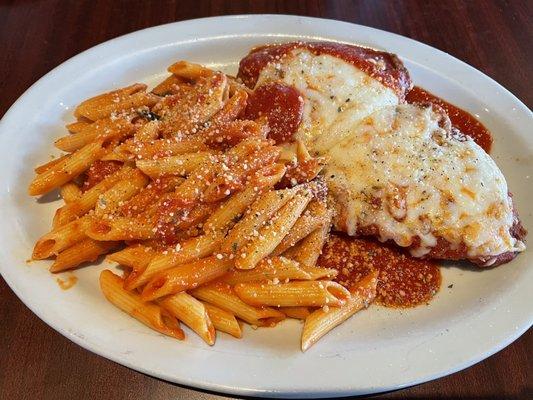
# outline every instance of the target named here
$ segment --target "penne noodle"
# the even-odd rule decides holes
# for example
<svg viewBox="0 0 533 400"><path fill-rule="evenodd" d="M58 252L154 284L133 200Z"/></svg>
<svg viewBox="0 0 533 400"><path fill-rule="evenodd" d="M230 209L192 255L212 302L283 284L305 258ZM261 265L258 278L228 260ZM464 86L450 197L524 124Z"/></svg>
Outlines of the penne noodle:
<svg viewBox="0 0 533 400"><path fill-rule="evenodd" d="M203 66L199 64L196 64L185 61L179 61L169 66L167 70L174 75L185 79L194 81L200 78L204 77L209 77L213 75L214 71Z"/></svg>
<svg viewBox="0 0 533 400"><path fill-rule="evenodd" d="M288 257L298 262L304 266L310 267L315 265L322 251L323 246L328 237L331 226L331 216L330 219L323 223L323 225L314 231L301 241L297 247L289 249Z"/></svg>
<svg viewBox="0 0 533 400"><path fill-rule="evenodd" d="M238 297L246 303L255 306L266 306L285 307L300 306L321 307L326 305L331 306L340 306L346 303L350 296L348 290L338 283L331 281L293 281L288 283L275 284L255 283L240 283L234 286L234 290Z"/></svg>
<svg viewBox="0 0 533 400"><path fill-rule="evenodd" d="M377 271L374 271L360 281L352 292L351 296L347 303L339 307L329 307L326 309L322 308L315 311L306 318L303 329L301 339L301 348L304 352L328 332L346 320L360 310L367 307L374 299L376 294L377 278Z"/></svg>
<svg viewBox="0 0 533 400"><path fill-rule="evenodd" d="M59 157L55 158L50 161L35 168L34 170L36 174L41 174L49 170L56 165L61 162L67 159L71 156L70 154L66 154Z"/></svg>
<svg viewBox="0 0 533 400"><path fill-rule="evenodd" d="M304 141L300 139L296 139L296 154L298 162L303 162L312 159L312 158L306 146Z"/></svg>
<svg viewBox="0 0 533 400"><path fill-rule="evenodd" d="M221 280L227 283L233 285L240 283L259 282L272 282L276 283L283 282L287 282L290 280L312 280L311 275L300 267L298 263L283 257L264 258L257 264L256 268L249 270L232 270L225 275Z"/></svg>
<svg viewBox="0 0 533 400"><path fill-rule="evenodd" d="M185 154L151 160L140 160L136 161L136 166L147 175L154 179L165 176L174 175L184 176L189 174L210 157L212 153L207 151L205 152L187 153Z"/></svg>
<svg viewBox="0 0 533 400"><path fill-rule="evenodd" d="M295 306L293 307L283 307L279 308L280 311L284 313L287 317L295 319L305 320L310 314L308 307Z"/></svg>
<svg viewBox="0 0 533 400"><path fill-rule="evenodd" d="M273 252L272 255L277 255L281 254L286 250L295 245L301 240L306 237L312 232L324 224L327 214L327 209L324 204L323 204L315 200L310 202L307 208L298 219L287 234Z"/></svg>
<svg viewBox="0 0 533 400"><path fill-rule="evenodd" d="M145 286L142 292L142 298L146 301L151 301L161 297L177 293L191 289L220 277L226 273L233 263L228 257L220 257L213 256L195 261L172 268L161 272L151 279Z"/></svg>
<svg viewBox="0 0 533 400"><path fill-rule="evenodd" d="M146 85L142 84L134 84L134 85L94 97L84 101L74 110L74 117L84 117L94 121L108 117L112 114L124 111L134 110L144 106L150 107L156 104L159 99L159 97L151 93L145 93Z"/></svg>
<svg viewBox="0 0 533 400"><path fill-rule="evenodd" d="M173 74L167 77L167 78L152 89L152 93L153 93L159 96L165 96L171 94L176 94L176 87L183 83L183 79Z"/></svg>
<svg viewBox="0 0 533 400"><path fill-rule="evenodd" d="M176 190L176 198L179 206L187 206L198 202L207 188L211 180L215 177L217 166L219 163L219 158L215 156L210 156L190 174L187 178Z"/></svg>
<svg viewBox="0 0 533 400"><path fill-rule="evenodd" d="M128 200L137 194L148 184L149 180L145 175L138 170L134 170L131 174L118 182L105 192L101 194L96 203L95 214L100 216L105 214L110 215L126 202Z"/></svg>
<svg viewBox="0 0 533 400"><path fill-rule="evenodd" d="M282 180L286 170L285 165L278 163L271 166L267 166L257 171L254 175L251 183L258 187L262 188L267 187L272 187Z"/></svg>
<svg viewBox="0 0 533 400"><path fill-rule="evenodd" d="M121 145L119 150L129 156L133 156L138 159L147 159L151 160L163 157L167 157L196 152L197 151L206 151L210 149L205 145L203 141L196 137L188 137L181 139L176 138L159 139L148 142L143 142L139 143L138 141L126 142L122 145Z"/></svg>
<svg viewBox="0 0 533 400"><path fill-rule="evenodd" d="M87 238L60 252L50 268L50 272L54 273L63 271L74 268L85 262L94 262L100 256L113 250L119 246L119 242L105 242L97 241Z"/></svg>
<svg viewBox="0 0 533 400"><path fill-rule="evenodd" d="M119 251L108 255L106 258L107 261L114 262L127 267L131 268L135 271L140 271L144 270L149 263L154 257L158 253L151 248L141 245L133 245L125 248Z"/></svg>
<svg viewBox="0 0 533 400"><path fill-rule="evenodd" d="M268 125L249 120L237 120L226 123L212 125L198 135L208 147L216 149L226 149L236 145L247 139L254 138L266 139L268 131Z"/></svg>
<svg viewBox="0 0 533 400"><path fill-rule="evenodd" d="M183 231L191 228L203 226L206 219L218 209L219 205L218 203L205 204L200 204L191 208L182 208L174 209L171 203L173 198L172 194L168 199L164 199L162 204L159 203L155 206L158 207L157 216L156 234L160 237L166 235L163 227L161 226L165 224L170 224L174 231Z"/></svg>
<svg viewBox="0 0 533 400"><path fill-rule="evenodd" d="M332 279L336 277L339 272L335 269L331 268L311 267L299 264L301 269L307 273L310 277L310 280L328 279Z"/></svg>
<svg viewBox="0 0 533 400"><path fill-rule="evenodd" d="M272 165L278 159L280 151L277 147L272 146L265 147L255 152L249 154L238 162L214 178L213 182L209 185L203 194L203 200L209 202L219 200L236 191L241 189L246 185L249 176L253 175L256 171L267 165Z"/></svg>
<svg viewBox="0 0 533 400"><path fill-rule="evenodd" d="M202 302L215 329L229 334L234 337L238 338L242 338L242 328L240 323L236 319L234 314L206 302Z"/></svg>
<svg viewBox="0 0 533 400"><path fill-rule="evenodd" d="M71 203L78 200L81 196L82 194L81 190L78 185L77 185L73 182L67 182L67 183L60 187L60 194L63 199L66 203Z"/></svg>
<svg viewBox="0 0 533 400"><path fill-rule="evenodd" d="M228 100L222 109L215 114L210 121L212 125L222 125L227 124L235 120L245 109L247 104L248 94L245 90L240 89L235 92Z"/></svg>
<svg viewBox="0 0 533 400"><path fill-rule="evenodd" d="M254 234L258 234L259 230L264 223L270 219L272 215L293 198L296 192L293 190L280 190L278 191L269 191L261 195L250 207L246 212L241 220L232 228L221 247L221 252L228 254L236 254L242 247Z"/></svg>
<svg viewBox="0 0 533 400"><path fill-rule="evenodd" d="M55 229L41 237L36 243L33 251L32 258L37 260L47 258L53 255L57 255L62 251L76 244L86 237L85 232L90 223L90 216L85 216Z"/></svg>
<svg viewBox="0 0 533 400"><path fill-rule="evenodd" d="M36 176L29 186L29 194L33 196L44 194L68 182L89 168L92 163L102 157L106 151L103 145L103 141L91 143L78 150L69 156L63 159L44 172Z"/></svg>
<svg viewBox="0 0 533 400"><path fill-rule="evenodd" d="M216 333L214 325L211 321L210 317L203 303L186 293L182 292L167 297L159 301L158 304L163 307L166 311L189 327L196 333L209 345L214 345Z"/></svg>
<svg viewBox="0 0 533 400"><path fill-rule="evenodd" d="M126 281L126 289L132 290L145 284L160 272L191 261L195 259L206 257L214 252L220 245L221 240L223 236L223 232L216 232L189 239L177 245L175 249L168 250L155 256L148 265L140 274L132 273Z"/></svg>
<svg viewBox="0 0 533 400"><path fill-rule="evenodd" d="M159 134L159 121L155 120L151 120L145 124L135 132L134 137L134 141L139 142L147 142L151 141L156 140Z"/></svg>
<svg viewBox="0 0 533 400"><path fill-rule="evenodd" d="M122 88L108 92L97 95L86 100L79 104L74 112L74 116L79 119L81 118L85 118L89 120L97 120L87 117L83 116L79 111L79 109L82 109L87 106L93 106L102 104L104 105L110 102L116 102L116 98L120 100L125 98L132 94L137 92L146 90L147 86L145 84L135 83L135 84Z"/></svg>
<svg viewBox="0 0 533 400"><path fill-rule="evenodd" d="M123 279L108 270L103 270L100 275L100 287L105 297L113 304L120 309L147 326L165 335L181 340L185 338L184 332L179 326L179 322L159 306L151 303L146 303L142 301L140 296L134 292L129 292L123 289Z"/></svg>
<svg viewBox="0 0 533 400"><path fill-rule="evenodd" d="M88 126L91 125L91 122L83 121L77 121L66 125L65 128L72 134L78 133Z"/></svg>
<svg viewBox="0 0 533 400"><path fill-rule="evenodd" d="M107 219L94 219L88 227L85 234L92 239L101 241L120 240L144 240L153 238L155 236L153 224L140 218L131 218L114 216L111 218Z"/></svg>
<svg viewBox="0 0 533 400"><path fill-rule="evenodd" d="M311 193L307 190L297 194L278 211L269 224L261 228L258 235L253 237L242 249L240 253L236 258L235 265L237 269L253 269L261 259L271 254L285 236L290 230L311 199Z"/></svg>
<svg viewBox="0 0 533 400"><path fill-rule="evenodd" d="M217 283L202 286L191 291L191 295L199 299L229 312L246 322L254 326L267 326L272 327L278 322L284 319L285 315L281 312L275 309L268 307L254 307L247 304L234 294L230 286L223 283Z"/></svg>
<svg viewBox="0 0 533 400"><path fill-rule="evenodd" d="M206 221L204 225L204 230L207 232L225 230L227 229L229 224L239 218L246 209L255 199L259 194L257 190L253 187L249 187L242 192L236 194L231 197L216 210Z"/></svg>
<svg viewBox="0 0 533 400"><path fill-rule="evenodd" d="M144 213L148 214L148 212L154 205L158 206L170 196L170 193L174 191L184 180L184 178L178 177L166 177L155 181L153 181L125 203L119 210L119 214L129 217L137 216Z"/></svg>
<svg viewBox="0 0 533 400"><path fill-rule="evenodd" d="M82 194L77 200L67 204L58 210L58 220L59 226L63 225L85 214L95 207L96 203L101 195L104 193L123 178L128 175L133 171L130 167L124 166L120 170L109 176Z"/></svg>
<svg viewBox="0 0 533 400"><path fill-rule="evenodd" d="M134 128L133 124L127 118L118 118L116 119L107 119L99 120L87 126L80 132L62 137L55 141L55 146L60 149L71 153L82 148L88 144L100 139L104 140L121 139L132 133Z"/></svg>

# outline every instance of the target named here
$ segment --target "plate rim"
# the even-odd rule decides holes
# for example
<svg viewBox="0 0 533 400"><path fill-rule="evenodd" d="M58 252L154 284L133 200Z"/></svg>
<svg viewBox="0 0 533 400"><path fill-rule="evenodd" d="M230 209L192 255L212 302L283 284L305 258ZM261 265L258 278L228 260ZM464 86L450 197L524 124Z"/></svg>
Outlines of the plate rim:
<svg viewBox="0 0 533 400"><path fill-rule="evenodd" d="M230 387L209 382L203 382L185 377L171 377L149 368L144 367L117 354L113 354L100 349L85 338L49 322L53 319L46 316L27 298L16 288L15 281L7 278L10 274L3 261L0 265L0 273L10 288L23 303L27 307L42 321L65 337L87 350L125 366L149 375L164 379L168 381L196 388L231 394L252 395L269 397L288 396L292 397L337 396L355 394L368 394L403 388L443 377L464 369L492 355L512 343L531 327L533 323L533 315L516 330L491 348L476 357L470 358L455 368L448 369L436 374L421 375L416 379L399 385L383 386L361 392L353 389L335 391L330 388L316 388L308 392L272 389L258 389L243 387ZM408 42L434 52L440 53L465 68L483 76L512 98L514 104L531 115L531 110L515 95L489 76L457 58L443 51L410 38L394 33L360 24L330 19L281 14L238 14L192 19L168 23L138 30L109 40L87 49L63 62L41 77L27 89L8 109L0 121L0 140L6 135L4 128L11 119L16 119L17 109L41 86L54 79L54 76L77 61L98 52L102 48L125 41L134 36L144 35L151 30L163 29L181 24L205 23L211 20L224 20L264 18L293 19L309 20L314 22L340 24L367 29L391 35L397 39Z"/></svg>

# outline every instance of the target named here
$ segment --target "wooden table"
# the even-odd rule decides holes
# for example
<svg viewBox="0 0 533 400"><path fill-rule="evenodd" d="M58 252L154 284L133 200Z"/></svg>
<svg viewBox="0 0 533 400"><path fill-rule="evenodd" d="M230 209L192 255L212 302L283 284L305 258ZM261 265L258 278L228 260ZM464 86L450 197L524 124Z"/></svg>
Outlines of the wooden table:
<svg viewBox="0 0 533 400"><path fill-rule="evenodd" d="M67 59L88 48L115 37L151 26L187 19L224 14L269 13L295 14L337 19L366 25L407 36L447 52L484 72L506 87L530 107L533 103L532 63L533 59L532 3L527 1L393 1L379 0L357 1L206 1L200 0L150 1L57 1L3 0L0 10L0 116L37 79ZM196 391L149 377L92 354L64 338L33 315L15 296L0 278L0 399L166 399L171 398L204 399L225 398L215 394ZM403 390L380 395L374 398L500 398L526 399L533 397L532 361L533 335L531 330L512 345L486 360L466 370L438 380Z"/></svg>

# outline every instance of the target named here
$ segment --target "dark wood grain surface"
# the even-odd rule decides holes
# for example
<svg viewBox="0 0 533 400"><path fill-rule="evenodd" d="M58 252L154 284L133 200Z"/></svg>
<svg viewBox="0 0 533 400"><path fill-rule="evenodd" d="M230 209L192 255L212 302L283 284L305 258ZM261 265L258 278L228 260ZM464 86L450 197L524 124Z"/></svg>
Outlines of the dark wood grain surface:
<svg viewBox="0 0 533 400"><path fill-rule="evenodd" d="M12 1L0 0L0 117L4 114L13 102L37 79L67 59L92 46L121 35L151 26L187 19L227 14L264 13L281 13L323 17L358 23L393 32L421 41L451 54L489 75L507 88L531 108L533 101L533 40L532 1L394 1L378 0L356 1L215 1L191 0L159 1L114 1L96 0L82 1L28 0ZM64 338L42 322L27 309L0 277L0 399L214 399L226 397L177 386L139 373L92 354ZM532 359L533 335L531 330L513 344L486 360L466 370L432 382L374 397L386 399L400 398L435 399L462 398L491 399L533 399Z"/></svg>

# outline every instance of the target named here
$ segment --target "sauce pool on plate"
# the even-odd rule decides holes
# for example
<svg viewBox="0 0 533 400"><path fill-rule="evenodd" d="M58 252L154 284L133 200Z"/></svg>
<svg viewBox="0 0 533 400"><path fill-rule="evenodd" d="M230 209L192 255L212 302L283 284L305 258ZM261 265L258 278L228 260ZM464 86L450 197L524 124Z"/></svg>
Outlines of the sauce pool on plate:
<svg viewBox="0 0 533 400"><path fill-rule="evenodd" d="M76 276L70 276L65 280L64 280L61 278L57 278L56 281L59 286L62 290L67 290L71 288L77 283L78 279Z"/></svg>
<svg viewBox="0 0 533 400"><path fill-rule="evenodd" d="M349 288L355 284L371 271L379 270L376 302L387 307L406 308L428 303L439 290L441 283L441 275L439 267L434 261L414 258L395 246L366 239L353 238L343 234L333 233L326 244L318 261L319 267L333 268L338 271L336 281Z"/></svg>

